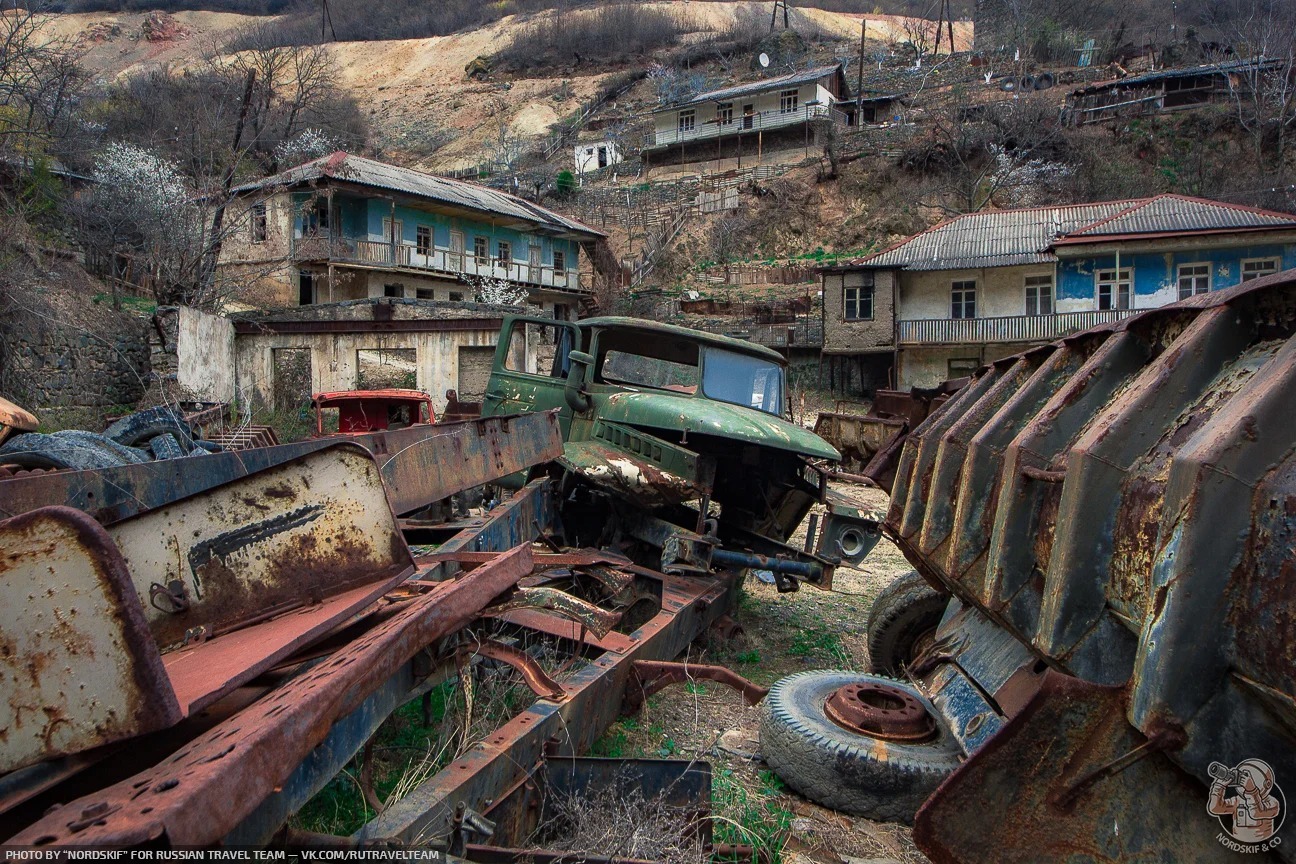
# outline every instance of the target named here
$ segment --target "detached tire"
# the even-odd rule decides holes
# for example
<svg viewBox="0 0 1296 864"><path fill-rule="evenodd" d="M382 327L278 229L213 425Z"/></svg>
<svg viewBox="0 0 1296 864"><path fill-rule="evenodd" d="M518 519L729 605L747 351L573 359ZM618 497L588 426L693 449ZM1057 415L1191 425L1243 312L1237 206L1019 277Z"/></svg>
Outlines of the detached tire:
<svg viewBox="0 0 1296 864"><path fill-rule="evenodd" d="M938 721L935 737L921 744L885 741L848 730L831 721L823 706L838 687L873 680L905 690L931 709L917 689L906 683L860 673L841 671L807 671L777 681L765 699L766 709L761 721L761 753L768 765L792 788L812 801L835 810L879 821L913 823L915 813L945 777L961 764L961 751L956 741Z"/></svg>
<svg viewBox="0 0 1296 864"><path fill-rule="evenodd" d="M882 675L899 676L934 633L944 613L949 599L947 595L933 588L914 570L896 579L879 594L871 609L867 628L871 670Z"/></svg>

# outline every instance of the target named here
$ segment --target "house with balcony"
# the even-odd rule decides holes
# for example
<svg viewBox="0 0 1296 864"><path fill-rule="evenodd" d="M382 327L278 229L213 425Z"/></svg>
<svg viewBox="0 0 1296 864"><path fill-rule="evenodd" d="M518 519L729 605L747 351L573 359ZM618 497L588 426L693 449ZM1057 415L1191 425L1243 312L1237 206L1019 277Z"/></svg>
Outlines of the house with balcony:
<svg viewBox="0 0 1296 864"><path fill-rule="evenodd" d="M575 318L594 290L580 270L583 253L592 269L612 256L594 254L606 238L601 232L524 199L485 187L338 152L234 189L235 202L227 215L228 235L224 240L218 265L224 278L243 287L244 298L262 306L294 306L382 297L470 302L483 284L524 287L529 301L560 318Z"/></svg>
<svg viewBox="0 0 1296 864"><path fill-rule="evenodd" d="M1296 215L1168 194L1142 199L982 212L958 216L868 257L822 269L825 379L837 392L858 393L884 386L931 387L946 379L960 377L989 362L1099 324L1120 320L1141 311L1296 266Z"/></svg>
<svg viewBox="0 0 1296 864"><path fill-rule="evenodd" d="M759 161L765 154L799 148L817 153L823 123L849 124L854 105L849 96L842 64L812 67L806 70L703 93L683 102L653 111L652 142L642 149L646 166L706 160Z"/></svg>

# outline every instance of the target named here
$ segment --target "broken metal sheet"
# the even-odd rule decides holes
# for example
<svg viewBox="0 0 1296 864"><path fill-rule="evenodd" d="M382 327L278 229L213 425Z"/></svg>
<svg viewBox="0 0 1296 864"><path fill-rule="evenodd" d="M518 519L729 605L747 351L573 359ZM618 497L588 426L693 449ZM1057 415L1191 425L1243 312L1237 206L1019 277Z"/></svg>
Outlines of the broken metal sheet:
<svg viewBox="0 0 1296 864"><path fill-rule="evenodd" d="M172 725L182 716L135 592L127 566L102 528L84 513L68 508L43 508L0 523L0 581L5 599L0 610L0 773L50 758L74 753Z"/></svg>
<svg viewBox="0 0 1296 864"><path fill-rule="evenodd" d="M559 457L563 448L555 412L538 412L526 415L424 426L345 437L347 441L370 450L381 467L394 509L401 514L414 511L456 493ZM0 477L0 516L13 515L43 506L65 505L86 511L106 525L337 444L337 439L321 438L275 446L211 454L185 459L162 460L95 471L57 471Z"/></svg>
<svg viewBox="0 0 1296 864"><path fill-rule="evenodd" d="M714 483L715 465L711 460L646 434L605 423L595 430L606 430L607 441L593 440L566 444L560 463L597 486L650 508L681 503L710 495Z"/></svg>
<svg viewBox="0 0 1296 864"><path fill-rule="evenodd" d="M334 723L347 715L400 670L420 649L468 625L492 599L511 589L532 567L530 547L524 544L459 579L446 582L409 603L403 609L321 663L284 684L247 709L203 734L155 767L50 812L7 842L23 845L60 844L130 846L159 840L178 846L215 844L283 783L325 737Z"/></svg>
<svg viewBox="0 0 1296 864"><path fill-rule="evenodd" d="M524 609L544 609L579 622L600 638L604 636L621 620L621 613L602 609L569 593L546 587L518 588L509 599L492 607L490 613L495 614Z"/></svg>
<svg viewBox="0 0 1296 864"><path fill-rule="evenodd" d="M14 432L33 432L39 429L39 421L34 415L0 396L0 445Z"/></svg>
<svg viewBox="0 0 1296 864"><path fill-rule="evenodd" d="M277 614L315 606L340 593L365 585L373 586L367 596L380 595L384 587L413 572L413 562L391 510L374 459L360 447L336 443L323 450L113 525L108 531L128 564L156 642L164 648L224 633Z"/></svg>

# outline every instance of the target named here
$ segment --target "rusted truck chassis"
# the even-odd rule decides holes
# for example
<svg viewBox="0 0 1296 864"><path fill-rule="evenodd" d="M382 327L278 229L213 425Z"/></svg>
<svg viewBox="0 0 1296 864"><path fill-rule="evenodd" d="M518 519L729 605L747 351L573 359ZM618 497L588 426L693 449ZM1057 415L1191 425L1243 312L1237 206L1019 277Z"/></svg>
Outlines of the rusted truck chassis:
<svg viewBox="0 0 1296 864"><path fill-rule="evenodd" d="M1131 317L995 363L910 434L903 451L884 529L922 574L954 595L932 646L909 671L968 758L918 811L915 834L919 846L936 862L1224 860L1233 823L1206 810L1214 783L1223 802L1245 800L1233 766L1255 759L1269 766L1260 798L1296 783L1296 337L1296 279L1280 274ZM1291 858L1291 845L1269 842L1247 848Z"/></svg>

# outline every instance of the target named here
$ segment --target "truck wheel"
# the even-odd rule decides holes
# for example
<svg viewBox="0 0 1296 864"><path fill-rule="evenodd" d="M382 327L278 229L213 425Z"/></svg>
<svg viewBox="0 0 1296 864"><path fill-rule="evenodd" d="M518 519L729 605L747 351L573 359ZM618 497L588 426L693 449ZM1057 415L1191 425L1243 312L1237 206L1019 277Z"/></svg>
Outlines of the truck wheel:
<svg viewBox="0 0 1296 864"><path fill-rule="evenodd" d="M103 431L104 436L127 446L139 446L162 434L172 434L186 453L193 449L193 430L178 411L166 406L160 406L131 414L116 421Z"/></svg>
<svg viewBox="0 0 1296 864"><path fill-rule="evenodd" d="M946 776L959 766L962 752L953 736L937 721L928 702L917 689L907 683L861 673L842 671L807 671L777 681L765 699L766 710L761 719L761 753L767 763L790 787L822 806L875 820L912 824L918 808Z"/></svg>
<svg viewBox="0 0 1296 864"><path fill-rule="evenodd" d="M867 626L870 666L875 673L894 676L900 674L932 640L948 603L948 595L934 589L915 570L898 577L879 594L871 609Z"/></svg>

